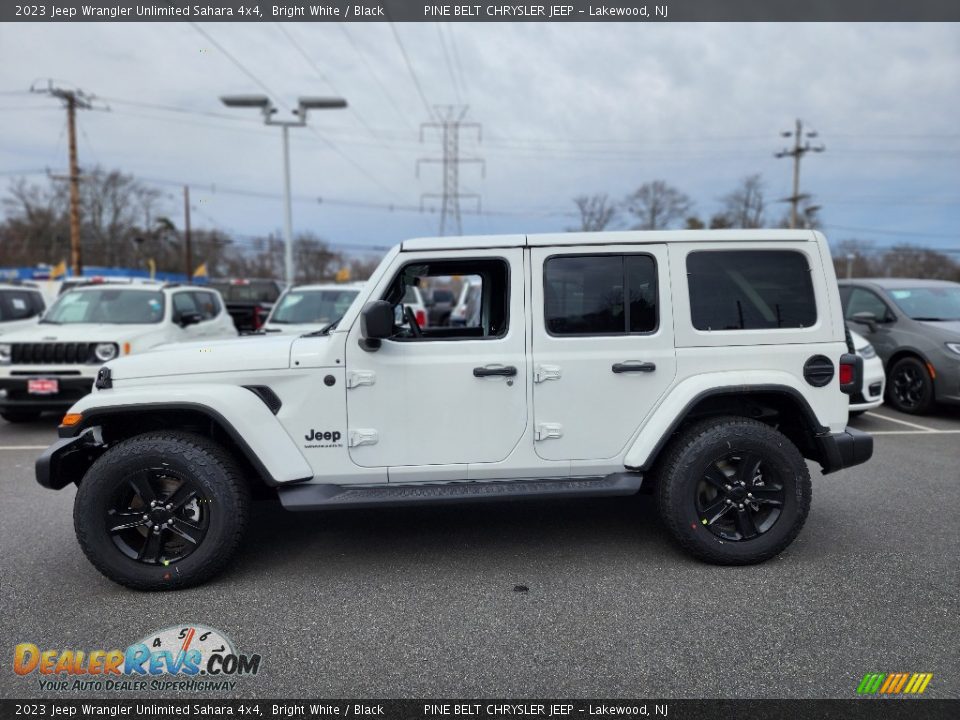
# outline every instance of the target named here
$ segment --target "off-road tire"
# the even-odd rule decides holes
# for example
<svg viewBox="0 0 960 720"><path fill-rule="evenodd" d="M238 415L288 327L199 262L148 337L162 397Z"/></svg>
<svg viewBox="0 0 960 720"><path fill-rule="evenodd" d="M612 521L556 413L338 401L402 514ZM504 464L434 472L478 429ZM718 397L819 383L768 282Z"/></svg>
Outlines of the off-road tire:
<svg viewBox="0 0 960 720"><path fill-rule="evenodd" d="M796 538L804 523L811 503L812 489L808 468L796 446L785 436L770 426L752 419L734 416L722 416L697 422L684 429L670 444L658 462L657 475L657 496L660 516L665 525L681 546L698 559L714 564L729 565L744 565L762 562L779 554ZM747 540L730 541L719 538L703 525L695 504L695 490L707 468L714 459L732 451L747 451L760 454L762 463L776 471L783 484L784 503L779 516L771 527L761 535Z"/></svg>
<svg viewBox="0 0 960 720"><path fill-rule="evenodd" d="M250 505L250 489L234 458L219 445L207 438L192 433L175 431L156 431L132 437L110 448L90 467L80 483L74 505L74 525L79 544L90 562L109 579L136 590L177 590L203 583L223 570L238 549L247 524ZM112 496L131 474L159 462L164 463L196 481L209 501L209 525L201 542L191 554L166 566L144 564L122 553L111 540L104 518Z"/></svg>
<svg viewBox="0 0 960 720"><path fill-rule="evenodd" d="M41 411L17 410L12 410L8 411L0 412L0 417L11 423L22 423L37 421L41 415Z"/></svg>
<svg viewBox="0 0 960 720"><path fill-rule="evenodd" d="M903 413L919 415L928 414L933 408L936 402L934 384L926 365L921 359L915 356L908 356L900 359L890 367L887 382L887 400L893 408ZM911 372L921 386L921 395L916 403L906 403L898 397L897 388L894 386L902 372Z"/></svg>

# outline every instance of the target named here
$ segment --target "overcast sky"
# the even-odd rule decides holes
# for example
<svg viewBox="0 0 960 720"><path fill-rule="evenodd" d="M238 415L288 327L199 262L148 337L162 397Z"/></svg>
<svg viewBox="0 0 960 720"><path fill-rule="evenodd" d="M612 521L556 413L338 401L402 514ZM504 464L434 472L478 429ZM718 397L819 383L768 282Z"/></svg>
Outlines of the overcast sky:
<svg viewBox="0 0 960 720"><path fill-rule="evenodd" d="M464 233L560 231L573 222L573 196L602 191L618 198L647 180L664 179L690 195L701 218L717 211L720 198L748 173L762 173L771 199L790 194L791 161L772 157L789 141L778 136L800 116L828 149L804 159L801 189L814 194L831 240L859 237L887 246L901 241L960 249L960 26L948 24L403 24L264 23L191 25L186 23L0 25L0 188L16 173L66 167L65 114L53 99L22 94L35 79L51 77L101 97L111 110L80 113L80 164L118 168L154 183L170 196L169 211L179 218L179 183L191 183L195 224L250 235L281 229L280 129L263 127L255 111L223 109L217 98L226 93L269 93L289 109L300 95L344 95L352 109L312 113L310 127L291 132L295 231L312 230L338 245L389 245L407 237L437 234L438 214L319 203L315 199L419 207L421 194L442 188L439 166L427 165L415 176L416 158L441 156L436 133L419 142L419 125L427 119L427 104L469 104L468 119L483 124L483 142L464 129L461 154L486 159L485 178L474 164L461 167L461 191L480 193L485 214L464 214ZM226 190L254 191L269 197L246 197Z"/></svg>

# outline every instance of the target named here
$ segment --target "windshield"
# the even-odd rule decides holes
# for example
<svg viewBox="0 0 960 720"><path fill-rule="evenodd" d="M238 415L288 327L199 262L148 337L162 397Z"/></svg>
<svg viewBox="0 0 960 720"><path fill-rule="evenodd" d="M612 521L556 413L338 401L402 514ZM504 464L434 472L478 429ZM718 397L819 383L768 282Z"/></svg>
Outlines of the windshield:
<svg viewBox="0 0 960 720"><path fill-rule="evenodd" d="M274 303L280 293L275 282L269 281L246 281L242 283L218 282L210 282L209 286L219 291L226 302L261 302Z"/></svg>
<svg viewBox="0 0 960 720"><path fill-rule="evenodd" d="M960 320L960 286L944 286L940 287L924 287L905 289L894 289L888 291L890 296L899 308L912 319L933 321L942 320Z"/></svg>
<svg viewBox="0 0 960 720"><path fill-rule="evenodd" d="M42 322L58 324L100 323L119 324L138 324L159 323L164 317L164 297L162 292L111 288L105 288L94 290L79 290L69 291L60 296L44 317Z"/></svg>
<svg viewBox="0 0 960 720"><path fill-rule="evenodd" d="M275 308L269 321L270 323L291 324L328 324L340 319L360 292L356 289L344 289L342 290L294 290L285 294Z"/></svg>

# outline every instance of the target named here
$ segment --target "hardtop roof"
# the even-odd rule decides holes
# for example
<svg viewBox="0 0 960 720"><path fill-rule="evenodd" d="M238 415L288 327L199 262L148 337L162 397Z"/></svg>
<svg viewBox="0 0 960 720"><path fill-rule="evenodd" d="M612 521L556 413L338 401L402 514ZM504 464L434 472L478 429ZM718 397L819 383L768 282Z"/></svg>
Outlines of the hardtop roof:
<svg viewBox="0 0 960 720"><path fill-rule="evenodd" d="M466 249L587 245L606 245L692 242L741 242L816 241L818 235L811 230L763 229L739 229L735 230L684 230L650 231L580 232L561 233L463 236L451 237L430 237L407 240L401 243L401 251Z"/></svg>

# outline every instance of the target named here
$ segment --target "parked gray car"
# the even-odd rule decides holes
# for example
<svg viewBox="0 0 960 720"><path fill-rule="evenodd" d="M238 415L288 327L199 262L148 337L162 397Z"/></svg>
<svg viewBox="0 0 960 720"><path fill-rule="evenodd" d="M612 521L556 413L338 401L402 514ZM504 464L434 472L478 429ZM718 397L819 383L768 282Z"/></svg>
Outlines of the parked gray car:
<svg viewBox="0 0 960 720"><path fill-rule="evenodd" d="M896 278L840 280L840 292L845 319L872 344L883 361L887 376L887 402L904 413L922 414L930 411L936 403L960 404L960 284L946 281Z"/></svg>

